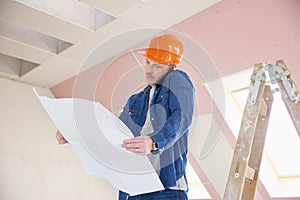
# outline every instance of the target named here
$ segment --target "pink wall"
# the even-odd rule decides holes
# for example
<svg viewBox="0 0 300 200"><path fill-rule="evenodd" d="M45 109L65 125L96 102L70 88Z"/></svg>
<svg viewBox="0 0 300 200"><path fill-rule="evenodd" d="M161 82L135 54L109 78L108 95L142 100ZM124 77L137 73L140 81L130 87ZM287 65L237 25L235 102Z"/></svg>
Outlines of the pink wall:
<svg viewBox="0 0 300 200"><path fill-rule="evenodd" d="M221 74L226 75L251 67L256 63L262 62L275 63L279 59L284 59L291 70L293 74L294 79L300 87L300 75L297 66L300 66L300 1L298 0L225 0L200 13L174 26L173 28L191 37L203 46L212 58Z"/></svg>
<svg viewBox="0 0 300 200"><path fill-rule="evenodd" d="M242 0L238 1L232 0L223 0L223 1L170 28L190 38L203 47L216 66L212 66L203 59L203 63L195 63L197 66L202 65L203 72L198 72L192 67L186 67L187 63L182 66L190 75L196 87L198 96L198 108L196 113L206 113L212 111L212 105L209 96L201 83L212 78L205 70L215 67L221 75L227 75L245 69L252 67L255 63L263 62L274 63L278 59L284 59L286 63L292 72L292 76L299 88L300 82L300 75L297 66L300 66L300 56L298 55L300 51L300 0ZM133 57L131 53L124 53L115 58L99 64L81 75L76 84L76 91L81 91L74 94L73 90L75 77L65 81L51 88L52 91L58 98L75 96L99 101L111 110L119 110L132 90L128 89L127 87L135 88L143 83L143 72L138 69L138 64ZM136 85L132 85L130 81L126 81L126 87L120 87L121 79L123 78L126 73L125 80L132 76L132 80ZM114 92L120 93L118 102L113 103L112 97L116 94L111 92L114 87ZM197 57L197 51L189 50L188 47L185 55Z"/></svg>

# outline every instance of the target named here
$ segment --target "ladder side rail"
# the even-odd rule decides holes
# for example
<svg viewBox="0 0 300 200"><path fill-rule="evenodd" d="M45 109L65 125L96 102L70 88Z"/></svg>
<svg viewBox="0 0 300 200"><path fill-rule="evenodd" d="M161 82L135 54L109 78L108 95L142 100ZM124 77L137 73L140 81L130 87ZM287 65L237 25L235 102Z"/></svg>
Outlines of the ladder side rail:
<svg viewBox="0 0 300 200"><path fill-rule="evenodd" d="M241 199L243 188L244 188L245 180L244 176L248 166L248 162L252 143L260 110L261 104L262 95L264 90L265 84L265 76L263 73L263 79L252 79L250 84L248 97L247 102L245 106L240 129L239 134L235 148L229 173L224 196L224 200L230 200L234 199L236 200ZM256 64L253 71L253 75L256 75L259 70L262 70L263 66L260 62L260 64ZM253 93L257 94L255 105L251 98ZM259 86L254 88L254 85ZM256 82L259 81L259 84Z"/></svg>
<svg viewBox="0 0 300 200"><path fill-rule="evenodd" d="M271 112L273 100L272 90L271 90L270 86L266 86L263 95L263 99L261 100L265 103L261 104L266 106L261 106L261 109L259 114L256 128L252 146L251 152L248 164L250 168L254 170L254 172L253 177L246 177L244 189L242 193L242 198L240 199L247 200L253 200L255 196L256 188L258 180L261 163L264 149L265 141Z"/></svg>
<svg viewBox="0 0 300 200"><path fill-rule="evenodd" d="M292 121L295 127L298 134L300 140L300 108L299 91L293 81L289 74L287 77L292 90L294 90L292 92L295 96L294 100L291 99L289 93L290 95L291 91L287 91L285 86L284 83L281 78L278 78L277 81L280 88L281 89L282 99L283 100L288 111ZM278 60L277 62L276 60L276 65L280 67L284 70L287 71L288 69L286 65L283 60Z"/></svg>

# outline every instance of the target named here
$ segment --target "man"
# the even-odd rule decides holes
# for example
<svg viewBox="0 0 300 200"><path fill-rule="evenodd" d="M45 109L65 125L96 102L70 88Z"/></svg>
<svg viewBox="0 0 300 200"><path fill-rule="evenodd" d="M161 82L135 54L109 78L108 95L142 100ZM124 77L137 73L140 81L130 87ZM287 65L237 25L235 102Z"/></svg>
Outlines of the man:
<svg viewBox="0 0 300 200"><path fill-rule="evenodd" d="M142 194L135 196L131 196L121 191L119 193L119 200L125 200L172 199L187 200L188 185L185 174L187 161L188 141L188 129L192 121L195 95L193 84L187 74L180 70L175 70L176 65L181 63L183 51L183 46L180 40L174 35L168 34L164 34L153 38L150 42L149 47L140 53L146 58L145 71L147 86L144 90L131 96L128 100L120 116L120 120L124 122L132 132L135 137L123 141L122 147L133 153L148 156L161 181L166 190ZM58 131L57 138L60 144L67 143Z"/></svg>

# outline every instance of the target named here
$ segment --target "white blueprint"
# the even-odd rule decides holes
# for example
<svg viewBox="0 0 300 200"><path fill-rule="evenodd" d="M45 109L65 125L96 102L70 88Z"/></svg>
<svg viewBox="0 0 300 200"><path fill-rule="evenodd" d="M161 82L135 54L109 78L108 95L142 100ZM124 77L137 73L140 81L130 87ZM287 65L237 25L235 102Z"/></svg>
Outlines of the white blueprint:
<svg viewBox="0 0 300 200"><path fill-rule="evenodd" d="M163 186L151 164L147 156L136 155L127 151L121 147L122 141L133 136L127 127L122 122L103 106L99 103L77 98L71 98L53 99L43 96L39 96L34 90L44 108L58 129L70 144L74 152L81 162L86 172L107 180L116 188L132 195L156 191L164 189Z"/></svg>

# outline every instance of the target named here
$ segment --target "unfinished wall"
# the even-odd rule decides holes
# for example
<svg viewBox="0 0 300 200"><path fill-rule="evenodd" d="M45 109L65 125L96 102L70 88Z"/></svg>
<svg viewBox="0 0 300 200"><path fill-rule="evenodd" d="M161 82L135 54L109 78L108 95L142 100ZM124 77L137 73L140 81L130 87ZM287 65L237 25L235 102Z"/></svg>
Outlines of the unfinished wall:
<svg viewBox="0 0 300 200"><path fill-rule="evenodd" d="M86 174L74 154L71 150L69 145L62 146L58 145L54 136L56 130L40 103L36 97L32 90L32 86L0 78L0 172L0 200L51 200L55 199L60 200L76 200L87 199L96 200L103 199L103 195L107 199L117 199L117 191L112 188L110 184L98 178ZM53 96L49 89L37 88L42 95Z"/></svg>

